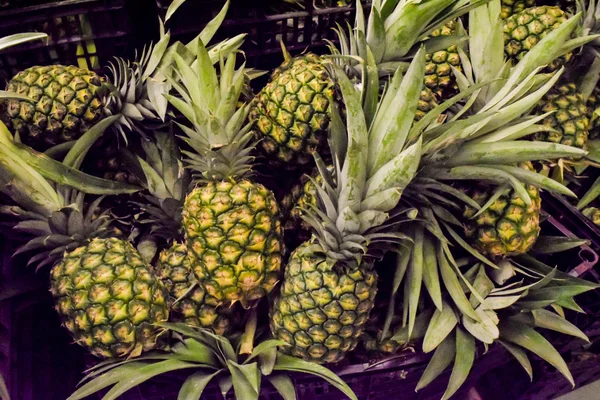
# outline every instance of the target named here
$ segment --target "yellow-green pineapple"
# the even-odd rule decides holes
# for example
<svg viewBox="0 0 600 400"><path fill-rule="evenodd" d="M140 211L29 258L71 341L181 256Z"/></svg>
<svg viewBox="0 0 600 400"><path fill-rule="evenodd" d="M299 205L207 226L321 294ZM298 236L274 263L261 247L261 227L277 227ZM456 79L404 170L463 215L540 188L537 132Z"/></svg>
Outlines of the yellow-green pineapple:
<svg viewBox="0 0 600 400"><path fill-rule="evenodd" d="M538 189L531 185L524 185L531 200L531 205L527 205L524 199L518 196L513 189L505 189L486 210L476 215L479 211L469 206L465 206L463 213L465 228L465 233L472 246L488 256L501 257L526 253L534 244L540 234L540 220L541 200ZM468 189L466 193L482 207L496 194L497 188L480 185ZM522 167L529 170L534 170L530 162L522 165Z"/></svg>
<svg viewBox="0 0 600 400"><path fill-rule="evenodd" d="M299 246L291 255L285 270L280 292L271 307L271 330L275 338L287 342L280 351L317 363L329 363L341 361L348 352L355 348L365 328L377 291L377 274L374 268L374 261L382 256L381 244L397 243L397 238L385 224L390 211L398 204L402 191L416 173L420 158L421 142L418 138L414 144L407 143L405 134L412 124L423 81L425 53L421 49L415 57L414 66L402 80L400 69L394 76L394 86L381 98L378 115L372 115L373 108L362 110L360 94L343 71L339 69L336 74L344 99L346 110L346 129L339 123L331 136L333 158L339 161L331 172L320 158L316 158L319 172L323 179L323 188L317 192L321 200L307 209L303 216L312 228L313 238ZM389 118L391 100L397 95L405 97L407 108L402 118L388 126L382 123ZM362 89L376 98L379 87L378 80L373 80ZM335 121L341 117L334 114Z"/></svg>
<svg viewBox="0 0 600 400"><path fill-rule="evenodd" d="M583 214L594 223L594 225L600 227L600 210L596 207L588 207L582 211Z"/></svg>
<svg viewBox="0 0 600 400"><path fill-rule="evenodd" d="M235 323L235 308L228 305L224 306L212 296L208 295L207 291L203 284L196 279L194 269L198 262L194 255L189 251L184 243L174 243L171 247L161 252L156 267L156 272L159 278L163 283L168 292L172 319L194 326L213 329L215 333L223 335L228 333Z"/></svg>
<svg viewBox="0 0 600 400"><path fill-rule="evenodd" d="M56 308L61 317L62 323L72 334L75 342L85 347L95 356L111 358L139 355L143 351L151 350L156 347L160 331L154 324L167 321L169 315L166 290L151 269L129 242L115 238L95 238L88 243L64 254L63 259L50 271L51 291L56 303Z"/></svg>
<svg viewBox="0 0 600 400"><path fill-rule="evenodd" d="M537 4L535 0L501 0L501 13L500 15L501 19L506 19L513 15L523 11L527 8L533 7Z"/></svg>
<svg viewBox="0 0 600 400"><path fill-rule="evenodd" d="M261 91L254 100L250 115L254 123L253 129L257 139L260 139L259 147L272 163L292 169L304 166L312 161L312 155L315 151L323 150L327 141L330 119L331 106L334 99L334 84L320 57L311 53L293 58L285 51L285 62L272 73L271 80Z"/></svg>
<svg viewBox="0 0 600 400"><path fill-rule="evenodd" d="M558 27L567 20L567 16L564 11L557 7L545 6L540 6L526 9L518 13L511 16L505 20L503 25L505 49L505 54L507 58L517 62L522 59L527 52L548 34ZM546 68L549 71L555 71L572 59L573 54L570 52L552 61Z"/></svg>
<svg viewBox="0 0 600 400"><path fill-rule="evenodd" d="M193 69L180 56L175 56L176 64L182 78L182 85L177 88L185 101L169 96L168 100L187 117L190 127L181 125L191 150L184 152L185 162L194 175L196 186L185 198L182 215L186 246L197 259L194 270L196 276L211 297L219 304L240 302L246 308L250 307L273 289L279 280L283 249L280 211L273 193L262 185L251 180L253 137L250 123L246 124L249 111L249 105L241 107L237 104L244 84L244 68L235 70L236 53L232 54L223 64L218 78L207 51L200 42L197 61L198 67Z"/></svg>
<svg viewBox="0 0 600 400"><path fill-rule="evenodd" d="M425 86L430 89L441 99L448 99L457 93L458 89L454 75L452 71L453 67L459 70L462 69L459 53L456 44L448 48L427 55L426 59L427 63L426 65ZM451 20L441 28L436 30L431 33L431 37L445 36L449 36L457 34L457 20Z"/></svg>
<svg viewBox="0 0 600 400"><path fill-rule="evenodd" d="M546 93L534 111L535 114L541 114L549 112L554 112L542 120L542 124L552 130L544 132L539 132L534 135L534 139L574 146L580 148L584 148L588 139L589 133L589 126L588 109L584 100L581 94L574 83L563 83L556 86Z"/></svg>

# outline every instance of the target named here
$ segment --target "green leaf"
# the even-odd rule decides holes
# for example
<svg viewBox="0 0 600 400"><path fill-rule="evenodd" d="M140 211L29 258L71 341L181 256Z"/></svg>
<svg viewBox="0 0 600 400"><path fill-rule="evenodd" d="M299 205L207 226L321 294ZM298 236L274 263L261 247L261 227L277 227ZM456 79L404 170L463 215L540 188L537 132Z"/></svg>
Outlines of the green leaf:
<svg viewBox="0 0 600 400"><path fill-rule="evenodd" d="M415 391L418 391L428 385L444 371L455 357L456 347L455 333L452 333L439 345L416 386Z"/></svg>
<svg viewBox="0 0 600 400"><path fill-rule="evenodd" d="M458 320L453 309L448 303L444 302L441 309L436 309L430 322L425 335L423 343L423 350L425 353L429 353L438 347L454 329L458 322Z"/></svg>
<svg viewBox="0 0 600 400"><path fill-rule="evenodd" d="M284 374L272 374L268 378L271 383L276 389L281 396L282 396L283 400L296 400L296 393L294 384L290 377Z"/></svg>
<svg viewBox="0 0 600 400"><path fill-rule="evenodd" d="M459 327L456 328L456 355L454 364L447 389L444 393L442 400L448 399L457 391L467 378L472 367L475 355L475 342L474 338Z"/></svg>
<svg viewBox="0 0 600 400"><path fill-rule="evenodd" d="M441 243L438 247L437 253L438 263L443 282L454 303L461 312L475 320L479 320L479 317L471 305L460 284L458 278L449 263L443 251Z"/></svg>
<svg viewBox="0 0 600 400"><path fill-rule="evenodd" d="M10 397L4 379L2 375L0 375L0 399L5 400L10 400Z"/></svg>
<svg viewBox="0 0 600 400"><path fill-rule="evenodd" d="M585 312L575 301L573 297L569 297L555 302L556 305L569 309L573 311L581 313L585 313Z"/></svg>
<svg viewBox="0 0 600 400"><path fill-rule="evenodd" d="M413 238L414 242L412 251L410 264L406 276L406 297L409 309L408 322L408 336L411 337L418 309L423 278L423 250L424 232L422 226L417 225L415 229Z"/></svg>
<svg viewBox="0 0 600 400"><path fill-rule="evenodd" d="M577 204L577 208L580 210L584 208L597 198L600 196L600 178L599 176Z"/></svg>
<svg viewBox="0 0 600 400"><path fill-rule="evenodd" d="M258 356L259 361L258 362L261 373L265 376L270 376L272 372L276 362L277 358L277 348L270 348L261 352Z"/></svg>
<svg viewBox="0 0 600 400"><path fill-rule="evenodd" d="M532 310L532 314L534 318L534 322L537 327L548 329L569 335L579 338L589 343L589 338L577 327L559 315L545 309Z"/></svg>
<svg viewBox="0 0 600 400"><path fill-rule="evenodd" d="M207 374L203 372L197 372L189 376L184 382L180 389L178 395L177 400L199 400L201 397L204 390L209 383L215 376L221 372L221 370L217 371L212 374Z"/></svg>
<svg viewBox="0 0 600 400"><path fill-rule="evenodd" d="M227 362L232 378L233 385L236 398L239 399L258 400L260 392L261 378L257 363L244 364L242 365L235 363L234 361L228 360Z"/></svg>
<svg viewBox="0 0 600 400"><path fill-rule="evenodd" d="M511 321L510 319L505 319L499 323L500 338L520 346L536 354L548 362L564 375L567 380L574 386L574 380L565 362L555 348L540 334L530 327L526 325Z"/></svg>
<svg viewBox="0 0 600 400"><path fill-rule="evenodd" d="M531 382L533 379L533 370L530 362L526 353L522 348L511 343L503 340L498 340L499 343L509 351L525 370L529 377Z"/></svg>
<svg viewBox="0 0 600 400"><path fill-rule="evenodd" d="M167 12L165 18L165 22L167 22L177 10L186 0L173 0L169 7L168 6Z"/></svg>
<svg viewBox="0 0 600 400"><path fill-rule="evenodd" d="M473 284L473 287L480 296L485 299L491 292L495 287L493 283L489 278L486 273L485 267L480 264L480 267ZM475 309L480 303L480 302L472 292L469 300L471 304Z"/></svg>
<svg viewBox="0 0 600 400"><path fill-rule="evenodd" d="M334 373L328 369L318 364L308 362L298 358L278 353L277 362L274 368L275 371L289 371L300 372L314 375L323 379L335 387L351 399L354 400L359 400L355 394L345 382Z"/></svg>
<svg viewBox="0 0 600 400"><path fill-rule="evenodd" d="M498 322L494 312L489 310L484 310L481 306L476 309L476 311L479 316L480 321L476 321L465 315L463 315L462 322L463 326L469 333L482 342L488 344L492 344L499 336L499 331L497 325Z"/></svg>
<svg viewBox="0 0 600 400"><path fill-rule="evenodd" d="M531 251L536 254L551 254L569 250L575 248L577 248L583 245L588 244L588 241L582 239L565 237L561 236L540 236L532 248Z"/></svg>
<svg viewBox="0 0 600 400"><path fill-rule="evenodd" d="M426 288L430 296L436 307L440 310L442 309L442 297L440 285L440 280L438 272L438 267L435 246L429 236L425 234L423 245L424 268L423 269L423 280Z"/></svg>
<svg viewBox="0 0 600 400"><path fill-rule="evenodd" d="M10 35L0 38L0 52L10 47L34 40L42 40L48 41L48 35L45 33L19 33Z"/></svg>

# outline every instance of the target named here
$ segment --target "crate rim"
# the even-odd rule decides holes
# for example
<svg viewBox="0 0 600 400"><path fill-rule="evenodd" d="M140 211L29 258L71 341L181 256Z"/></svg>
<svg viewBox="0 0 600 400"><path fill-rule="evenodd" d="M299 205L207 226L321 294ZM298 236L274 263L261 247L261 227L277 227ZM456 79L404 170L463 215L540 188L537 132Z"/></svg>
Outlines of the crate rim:
<svg viewBox="0 0 600 400"><path fill-rule="evenodd" d="M15 16L43 10L63 9L71 7L93 5L101 6L105 9L115 9L124 7L126 3L126 0L64 0L62 1L55 1L48 3L28 6L26 7L11 9L0 11L0 17Z"/></svg>

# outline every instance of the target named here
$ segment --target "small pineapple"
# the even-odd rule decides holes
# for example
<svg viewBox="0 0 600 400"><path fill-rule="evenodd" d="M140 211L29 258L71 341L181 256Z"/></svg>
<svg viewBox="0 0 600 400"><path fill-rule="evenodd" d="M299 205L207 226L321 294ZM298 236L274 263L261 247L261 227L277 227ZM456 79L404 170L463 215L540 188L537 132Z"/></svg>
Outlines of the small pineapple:
<svg viewBox="0 0 600 400"><path fill-rule="evenodd" d="M527 206L524 200L517 195L513 189L508 189L503 193L483 212L476 216L477 210L469 206L465 206L463 213L465 224L465 234L475 248L487 255L497 257L503 257L526 253L534 244L540 234L540 219L541 199L539 195L539 190L531 185L525 185L531 200L531 205ZM481 206L485 205L494 193L494 189L482 185L469 189L466 193ZM527 169L534 170L530 162L521 166Z"/></svg>
<svg viewBox="0 0 600 400"><path fill-rule="evenodd" d="M183 105L180 99L168 96L174 107L183 107L183 112L190 120L191 127L182 128L192 150L185 153L187 166L195 174L196 186L185 198L182 213L182 220L187 247L198 260L194 269L196 277L206 289L207 293L219 303L241 303L244 308L252 307L261 298L270 292L278 282L283 255L282 229L279 208L273 193L262 185L250 180L253 158L249 155L253 149L251 124L244 125L249 113L249 105L239 108L238 102L244 82L244 69L235 70L236 53L232 53L224 64L219 79L207 51L199 51L198 65L203 67L199 72L189 70L179 89L187 103ZM178 69L189 68L183 59L175 55ZM201 79L212 79L208 82L199 85ZM208 119L203 116L210 115L215 117ZM194 115L189 114L190 109L195 111ZM189 91L196 95L189 96Z"/></svg>
<svg viewBox="0 0 600 400"><path fill-rule="evenodd" d="M582 211L583 214L594 223L594 225L600 227L600 209L599 209L595 207L588 207Z"/></svg>
<svg viewBox="0 0 600 400"><path fill-rule="evenodd" d="M505 53L507 58L517 61L521 60L527 52L549 33L558 27L568 19L564 11L557 7L543 6L539 6L526 9L518 13L511 16L504 21L503 29L504 33ZM569 62L574 55L570 52L552 61L546 68L549 71L554 71L558 69Z"/></svg>
<svg viewBox="0 0 600 400"><path fill-rule="evenodd" d="M312 162L312 154L323 149L327 141L331 109L331 105L334 100L334 83L319 56L310 53L292 59L285 51L285 62L274 71L270 81L255 98L249 117L255 121L253 128L256 138L261 140L259 147L272 163L291 169L302 167Z"/></svg>
<svg viewBox="0 0 600 400"><path fill-rule="evenodd" d="M457 46L453 45L447 49L442 50L426 55L426 65L425 86L430 89L441 99L448 99L457 93L458 89L452 69L453 67L461 71L461 62ZM451 20L441 28L432 32L431 37L456 35L457 31L457 20Z"/></svg>
<svg viewBox="0 0 600 400"><path fill-rule="evenodd" d="M500 15L501 19L506 19L513 15L521 12L525 10L526 8L530 8L536 6L536 0L501 0L501 13Z"/></svg>
<svg viewBox="0 0 600 400"><path fill-rule="evenodd" d="M539 132L534 135L535 140L547 141L581 148L585 148L589 133L589 126L588 109L581 94L574 83L564 83L556 86L546 93L534 111L535 114L541 114L552 111L555 112L545 118L541 123L554 131L543 132Z"/></svg>
<svg viewBox="0 0 600 400"><path fill-rule="evenodd" d="M228 334L235 322L235 307L223 306L214 298L208 295L204 285L195 278L194 269L198 263L194 256L188 250L186 245L182 243L174 243L171 248L163 250L160 254L156 269L156 273L165 286L169 294L169 302L174 320L184 322L190 325L213 329L216 334L223 335Z"/></svg>
<svg viewBox="0 0 600 400"><path fill-rule="evenodd" d="M414 121L418 121L424 117L428 112L432 110L439 105L437 97L435 93L429 88L425 87L421 92L414 119Z"/></svg>
<svg viewBox="0 0 600 400"><path fill-rule="evenodd" d="M95 356L111 358L133 356L156 347L159 331L153 324L168 320L167 292L162 284L130 243L116 238L101 239L96 237L87 244L65 253L64 257L51 271L51 292L56 302L56 308L61 317L62 323L72 334L76 342L85 347Z"/></svg>

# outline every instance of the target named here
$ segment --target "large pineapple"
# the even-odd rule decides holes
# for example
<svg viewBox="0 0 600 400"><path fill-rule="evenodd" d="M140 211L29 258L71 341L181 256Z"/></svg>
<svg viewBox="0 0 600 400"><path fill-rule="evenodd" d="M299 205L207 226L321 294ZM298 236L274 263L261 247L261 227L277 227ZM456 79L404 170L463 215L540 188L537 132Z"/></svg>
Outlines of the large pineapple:
<svg viewBox="0 0 600 400"><path fill-rule="evenodd" d="M172 247L161 252L156 268L156 273L165 286L169 294L169 302L172 312L172 316L175 321L181 321L190 325L213 329L215 333L223 335L227 333L235 323L235 307L223 306L214 298L209 296L203 284L197 280L194 274L194 268L198 262L194 255L190 253L185 244L181 243L174 243Z"/></svg>
<svg viewBox="0 0 600 400"><path fill-rule="evenodd" d="M249 117L255 121L253 129L257 138L261 140L259 147L270 159L288 168L302 167L312 161L312 153L323 148L326 143L330 120L331 104L334 100L334 84L320 57L310 53L293 59L285 52L285 61L272 75L271 80L261 91L255 99Z"/></svg>
<svg viewBox="0 0 600 400"><path fill-rule="evenodd" d="M535 0L501 0L501 13L500 15L501 19L506 19L515 14L519 13L523 11L527 8L533 7L537 4Z"/></svg>
<svg viewBox="0 0 600 400"><path fill-rule="evenodd" d="M544 96L534 111L537 115L549 112L554 112L542 121L543 125L553 130L552 131L540 132L534 135L535 140L546 141L584 148L588 138L589 122L587 106L581 94L574 83L564 83L554 87Z"/></svg>
<svg viewBox="0 0 600 400"><path fill-rule="evenodd" d="M558 27L568 19L565 12L557 7L541 6L526 9L519 13L513 15L504 21L503 27L505 47L505 54L507 58L517 61L521 60L527 52L549 33ZM554 71L558 69L572 59L573 54L570 52L554 60L547 66L547 70Z"/></svg>
<svg viewBox="0 0 600 400"><path fill-rule="evenodd" d="M395 235L384 227L388 214L398 203L402 191L416 172L420 157L420 139L413 146L405 140L416 110L420 86L424 75L424 52L420 51L416 56L415 66L403 80L401 85L386 93L379 104L381 108L377 116L371 115L372 109L362 110L359 93L342 70L336 71L346 107L347 133L342 128L332 136L332 157L340 161L331 174L321 160L317 164L324 181L321 201L307 210L305 217L312 227L313 239L303 244L292 253L285 271L280 293L271 307L271 330L275 338L287 343L281 351L318 363L338 362L356 346L368 320L377 290L377 275L373 267L374 260L381 256L381 240L394 242ZM375 128L389 117L390 101L399 93L412 93L405 101L410 112L404 117L410 122L400 121L384 131ZM379 86L378 82L373 85L366 84L363 90L375 96ZM372 121L369 126L374 129L369 133L367 121ZM394 82L400 82L398 71ZM344 142L349 135L346 149Z"/></svg>
<svg viewBox="0 0 600 400"><path fill-rule="evenodd" d="M222 68L220 81L207 53L203 47L198 56L198 70L192 70L181 57L174 56L182 78L182 86L178 87L185 101L172 97L168 98L189 120L193 127L183 127L187 142L193 150L184 152L188 166L196 175L197 185L186 197L182 213L184 232L188 248L198 260L194 271L198 280L204 285L208 294L219 303L240 302L245 308L249 307L272 290L278 282L283 252L280 213L274 194L262 185L250 180L252 158L249 154L253 151L251 125L244 125L250 106L238 108L237 104L244 82L244 68L235 71L235 54L231 55Z"/></svg>
<svg viewBox="0 0 600 400"><path fill-rule="evenodd" d="M442 99L448 99L457 93L458 89L454 75L452 71L453 67L461 71L461 64L460 57L456 44L448 48L427 55L426 59L427 63L426 65L425 86L430 89L438 96ZM456 35L457 31L457 20L451 20L441 28L432 32L431 37Z"/></svg>
<svg viewBox="0 0 600 400"><path fill-rule="evenodd" d="M465 225L465 232L472 245L484 254L495 257L504 257L526 253L534 244L540 234L540 220L541 200L538 189L531 185L525 185L532 203L528 206L522 198L517 195L513 189L507 189L495 199L487 209L476 216L478 210L466 205L463 214ZM466 193L481 206L485 205L495 193L496 188L481 185L473 187ZM530 162L522 166L529 170L534 170Z"/></svg>
<svg viewBox="0 0 600 400"><path fill-rule="evenodd" d="M115 357L132 356L156 347L158 331L154 324L168 319L167 292L162 284L130 243L116 238L103 239L95 238L87 244L65 254L63 258L51 271L51 291L63 324L72 334L76 342L84 346L93 354L99 357Z"/></svg>

